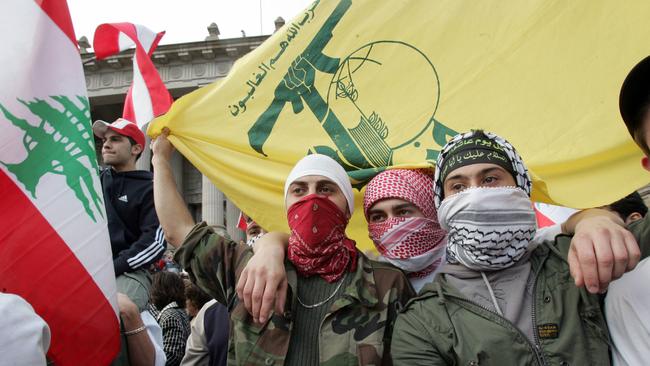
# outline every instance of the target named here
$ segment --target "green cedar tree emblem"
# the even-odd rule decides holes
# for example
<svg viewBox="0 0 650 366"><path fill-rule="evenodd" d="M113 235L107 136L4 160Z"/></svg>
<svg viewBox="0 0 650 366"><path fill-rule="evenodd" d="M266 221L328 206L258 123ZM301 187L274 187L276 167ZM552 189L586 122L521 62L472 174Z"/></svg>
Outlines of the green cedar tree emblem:
<svg viewBox="0 0 650 366"><path fill-rule="evenodd" d="M32 197L36 199L36 188L41 178L48 173L63 175L69 188L74 192L77 199L83 206L85 211L92 220L98 222L94 213L98 213L103 217L103 202L101 193L95 190L93 176L98 171L94 143L89 121L90 117L88 98L76 96L77 105L67 96L54 96L50 97L58 104L51 104L41 98L30 101L17 100L26 106L33 115L41 119L37 126L17 117L0 104L0 109L6 118L15 126L24 131L23 144L28 154L26 159L16 165L0 161L21 182ZM86 162L82 162L84 157L88 158Z"/></svg>

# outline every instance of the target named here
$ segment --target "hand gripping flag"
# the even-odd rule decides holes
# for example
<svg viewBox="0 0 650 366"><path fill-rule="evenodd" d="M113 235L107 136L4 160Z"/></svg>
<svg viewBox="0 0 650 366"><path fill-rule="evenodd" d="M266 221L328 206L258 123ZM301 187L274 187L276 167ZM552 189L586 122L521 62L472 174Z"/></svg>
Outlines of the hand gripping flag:
<svg viewBox="0 0 650 366"><path fill-rule="evenodd" d="M100 365L110 363L120 346L115 282L109 238L90 121L90 112L82 66L67 5L65 0L43 0L39 1L9 0L1 5L6 8L0 17L0 35L5 53L0 71L0 190L0 291L21 295L50 326L52 337L48 357L58 365ZM3 329L3 337L12 337L11 329ZM12 356L10 350L2 359Z"/></svg>
<svg viewBox="0 0 650 366"><path fill-rule="evenodd" d="M135 46L135 54L133 58L133 82L127 93L123 113L124 118L136 123L141 128L155 117L167 112L173 101L154 65L150 58L165 32L156 33L143 26L129 23L100 24L95 32L93 43L96 58L100 60Z"/></svg>
<svg viewBox="0 0 650 366"><path fill-rule="evenodd" d="M650 1L635 1L625 6L612 2L541 0L519 1L420 0L406 1L335 0L315 2L267 40L264 44L237 62L222 83L204 87L178 100L167 114L153 122L148 132L155 137L164 126L171 130L171 142L233 202L263 226L271 230L286 229L282 184L293 164L308 153L327 154L341 163L358 189L377 172L392 167L432 167L440 149L452 135L474 128L483 128L508 138L518 149L535 175L533 200L573 207L592 207L612 202L649 181L639 165L641 154L628 135L618 113L618 90L628 70L650 52L644 39L650 38L646 15L650 13ZM369 245L364 217L356 214L351 223L349 236ZM356 204L360 206L362 191L357 191Z"/></svg>

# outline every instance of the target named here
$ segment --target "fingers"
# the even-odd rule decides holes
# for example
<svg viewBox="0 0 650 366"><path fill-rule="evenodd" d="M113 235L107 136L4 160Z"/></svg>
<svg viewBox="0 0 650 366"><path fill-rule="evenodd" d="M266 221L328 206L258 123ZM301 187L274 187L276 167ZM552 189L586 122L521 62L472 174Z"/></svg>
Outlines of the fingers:
<svg viewBox="0 0 650 366"><path fill-rule="evenodd" d="M575 250L575 246L572 245L568 254L568 261L571 275L574 279L575 284L578 288L584 286L584 281L582 272L580 267L580 263L577 257L577 254Z"/></svg>
<svg viewBox="0 0 650 366"><path fill-rule="evenodd" d="M255 283L255 277L249 273L245 284L240 299L244 301L244 304L247 311L252 315L252 294L254 289Z"/></svg>
<svg viewBox="0 0 650 366"><path fill-rule="evenodd" d="M264 292L266 286L266 282L263 276L257 275L255 278L255 283L251 295L251 308L249 311L253 317L254 321L258 324L260 321L260 309L262 304L262 300Z"/></svg>
<svg viewBox="0 0 650 366"><path fill-rule="evenodd" d="M631 258L625 243L625 238L623 235L619 235L612 239L611 245L611 249L613 258L613 267L611 275L610 281L620 278L627 270L628 264ZM603 283L601 277L601 290L605 290L610 283Z"/></svg>
<svg viewBox="0 0 650 366"><path fill-rule="evenodd" d="M628 260L626 270L629 271L635 268L639 262L641 255L640 249L638 244L633 234L626 230L624 233L624 244L626 248L628 255Z"/></svg>
<svg viewBox="0 0 650 366"><path fill-rule="evenodd" d="M617 236L611 236L608 242L596 242L594 248L597 260L598 284L597 283L598 288L597 292L603 292L611 281L614 270L614 264L615 264L613 247L617 247L622 246L622 243ZM592 289L588 285L587 289L593 293ZM627 254L625 250L625 258Z"/></svg>
<svg viewBox="0 0 650 366"><path fill-rule="evenodd" d="M573 245L576 253L576 257L579 262L580 271L581 271L584 284L588 291L592 293L598 293L600 281L598 273L598 269L596 255L593 242L588 236L576 235L573 239L572 245Z"/></svg>
<svg viewBox="0 0 650 366"><path fill-rule="evenodd" d="M279 280L277 276L272 276L266 284L263 295L262 295L259 313L259 321L262 323L266 322L270 315L275 303Z"/></svg>

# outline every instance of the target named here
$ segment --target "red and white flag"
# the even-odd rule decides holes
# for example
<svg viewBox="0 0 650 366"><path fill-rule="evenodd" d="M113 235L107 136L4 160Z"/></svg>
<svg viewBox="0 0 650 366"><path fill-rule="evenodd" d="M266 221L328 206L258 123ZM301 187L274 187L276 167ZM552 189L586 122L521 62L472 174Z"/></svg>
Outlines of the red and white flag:
<svg viewBox="0 0 650 366"><path fill-rule="evenodd" d="M120 346L114 271L90 119L90 111L81 61L66 0L5 0L0 18L0 36L4 50L0 78L0 190L0 291L19 295L29 302L50 327L52 337L48 357L58 365L98 365L111 363ZM10 329L4 336L12 337Z"/></svg>
<svg viewBox="0 0 650 366"><path fill-rule="evenodd" d="M560 224L564 222L574 213L578 211L578 210L566 207L553 205L544 203L535 202L534 207L539 228Z"/></svg>
<svg viewBox="0 0 650 366"><path fill-rule="evenodd" d="M111 56L135 46L135 54L133 58L133 82L127 93L123 113L124 118L136 123L141 128L155 117L159 116L167 112L172 104L173 100L150 58L165 32L156 33L146 27L129 23L109 23L99 25L95 32L93 43L95 55L98 60Z"/></svg>

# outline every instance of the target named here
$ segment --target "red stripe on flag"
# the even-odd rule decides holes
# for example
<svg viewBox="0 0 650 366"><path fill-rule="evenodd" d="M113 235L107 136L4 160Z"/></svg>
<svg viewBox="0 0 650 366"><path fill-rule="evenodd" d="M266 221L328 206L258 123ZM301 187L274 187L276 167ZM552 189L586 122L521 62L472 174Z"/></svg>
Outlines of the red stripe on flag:
<svg viewBox="0 0 650 366"><path fill-rule="evenodd" d="M76 48L78 44L76 39L72 21L71 18L66 0L34 0L41 8L66 35L73 43Z"/></svg>
<svg viewBox="0 0 650 366"><path fill-rule="evenodd" d="M535 212L537 221L537 224L538 228L541 228L554 225L556 224L555 222L542 213L535 207L534 208Z"/></svg>
<svg viewBox="0 0 650 366"><path fill-rule="evenodd" d="M31 304L39 315L47 322L51 330L52 340L48 356L58 365L72 365L109 364L120 348L119 326L116 314L103 293L68 246L34 205L4 172L0 170L0 192L3 192L3 199L0 205L0 291L18 294Z"/></svg>
<svg viewBox="0 0 650 366"><path fill-rule="evenodd" d="M245 232L247 228L247 223L244 215L243 212L240 212L238 223L237 227L241 230Z"/></svg>

